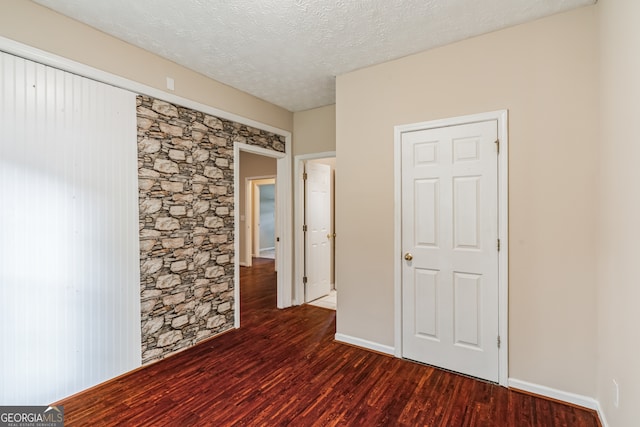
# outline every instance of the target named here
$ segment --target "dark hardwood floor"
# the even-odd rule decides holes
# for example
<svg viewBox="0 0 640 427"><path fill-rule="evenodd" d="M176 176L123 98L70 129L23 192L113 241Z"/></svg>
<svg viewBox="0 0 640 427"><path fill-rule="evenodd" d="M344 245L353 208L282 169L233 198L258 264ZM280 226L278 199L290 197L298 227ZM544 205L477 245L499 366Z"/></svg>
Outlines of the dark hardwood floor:
<svg viewBox="0 0 640 427"><path fill-rule="evenodd" d="M66 426L124 425L129 426L272 426L276 425L313 426L347 425L352 426L554 426L589 427L599 425L595 412L532 396L444 371L335 342L335 311L311 306L303 306L282 310L276 309L275 277L272 260L256 259L253 268L242 268L241 307L241 328L221 335L166 359L61 401L64 406Z"/></svg>

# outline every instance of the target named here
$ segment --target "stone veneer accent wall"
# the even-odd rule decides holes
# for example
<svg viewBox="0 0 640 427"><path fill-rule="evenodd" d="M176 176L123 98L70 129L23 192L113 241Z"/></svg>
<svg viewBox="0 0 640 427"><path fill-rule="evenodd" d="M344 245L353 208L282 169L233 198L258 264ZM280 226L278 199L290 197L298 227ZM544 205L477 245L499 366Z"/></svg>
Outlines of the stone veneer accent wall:
<svg viewBox="0 0 640 427"><path fill-rule="evenodd" d="M234 323L234 223L233 146L236 141L284 152L284 137L145 96L137 96L141 278L142 361L145 365L233 327Z"/></svg>

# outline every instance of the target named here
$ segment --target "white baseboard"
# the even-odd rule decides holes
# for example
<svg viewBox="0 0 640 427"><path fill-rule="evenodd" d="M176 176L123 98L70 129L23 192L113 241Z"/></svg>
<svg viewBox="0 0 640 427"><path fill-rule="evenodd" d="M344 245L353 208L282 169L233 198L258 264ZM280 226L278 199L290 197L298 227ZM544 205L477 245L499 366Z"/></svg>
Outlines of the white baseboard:
<svg viewBox="0 0 640 427"><path fill-rule="evenodd" d="M568 403L596 411L602 427L608 427L608 423L605 416L599 401L594 398L560 390L512 378L508 378L508 384L509 388L517 389Z"/></svg>
<svg viewBox="0 0 640 427"><path fill-rule="evenodd" d="M598 411L599 411L599 404L597 400L593 398L573 393L555 389L549 387L528 382L512 378L508 378L508 384L509 388L516 389L543 396L562 401L575 405Z"/></svg>
<svg viewBox="0 0 640 427"><path fill-rule="evenodd" d="M247 267L250 265L246 262L239 262L240 267L241 266Z"/></svg>
<svg viewBox="0 0 640 427"><path fill-rule="evenodd" d="M381 344L358 338L338 333L335 333L335 340L341 342L377 352L393 356L395 355L395 349L394 347Z"/></svg>
<svg viewBox="0 0 640 427"><path fill-rule="evenodd" d="M597 406L596 410L598 414L600 421L602 427L608 427L609 425L607 421L603 410L601 406L599 401L596 401Z"/></svg>

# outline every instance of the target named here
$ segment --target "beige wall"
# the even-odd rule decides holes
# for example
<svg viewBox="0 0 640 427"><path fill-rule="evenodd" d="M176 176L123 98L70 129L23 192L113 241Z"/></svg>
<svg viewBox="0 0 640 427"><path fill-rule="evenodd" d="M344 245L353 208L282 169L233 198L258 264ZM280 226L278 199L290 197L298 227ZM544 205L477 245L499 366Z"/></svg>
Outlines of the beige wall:
<svg viewBox="0 0 640 427"><path fill-rule="evenodd" d="M148 52L107 35L99 31L29 1L21 0L1 0L0 5L0 36L8 38L25 44L161 90L166 90L166 77L170 76L176 81L174 94L207 105L289 131L293 130L293 116L291 112L211 79Z"/></svg>
<svg viewBox="0 0 640 427"><path fill-rule="evenodd" d="M294 135L293 136L293 154L298 155L318 153L335 151L336 147L336 105L330 105L314 109L294 113L293 118Z"/></svg>
<svg viewBox="0 0 640 427"><path fill-rule="evenodd" d="M246 178L251 177L267 177L271 176L275 177L277 173L277 159L240 151L239 192L240 201L239 205L240 223L240 254L237 255L240 264L246 264L248 261L246 254L247 250L246 238L247 240L247 230L250 225L246 216Z"/></svg>
<svg viewBox="0 0 640 427"><path fill-rule="evenodd" d="M640 3L636 0L606 0L598 3L600 30L601 67L601 108L602 138L599 154L601 168L598 243L598 344L597 397L603 408L610 426L637 426L639 421L638 406L640 402L640 309L640 284L637 271L639 256L638 242L640 238L640 193L637 186L640 181L640 142L637 135L640 112L640 11ZM618 381L620 389L619 409L613 406L613 378Z"/></svg>
<svg viewBox="0 0 640 427"><path fill-rule="evenodd" d="M340 76L337 80L337 155L340 171L337 180L336 221L338 237L337 246L336 279L340 285L340 302L336 332L390 346L394 346L394 255L393 249L394 235L394 125L504 109L509 109L509 194L510 224L509 377L588 396L595 396L596 340L596 304L595 257L597 133L597 61L596 8L587 7Z"/></svg>

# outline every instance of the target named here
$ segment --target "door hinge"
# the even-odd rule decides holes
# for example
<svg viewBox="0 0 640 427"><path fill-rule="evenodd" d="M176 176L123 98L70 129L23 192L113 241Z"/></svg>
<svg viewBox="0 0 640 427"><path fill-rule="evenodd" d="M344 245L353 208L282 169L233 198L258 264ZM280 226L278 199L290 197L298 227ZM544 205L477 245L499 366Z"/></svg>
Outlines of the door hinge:
<svg viewBox="0 0 640 427"><path fill-rule="evenodd" d="M303 276L303 284L307 284L308 280L307 276Z"/></svg>
<svg viewBox="0 0 640 427"><path fill-rule="evenodd" d="M308 179L308 175L305 171L303 174L303 180L307 181L306 180Z"/></svg>
<svg viewBox="0 0 640 427"><path fill-rule="evenodd" d="M500 239L497 239L497 251L500 251L501 245Z"/></svg>
<svg viewBox="0 0 640 427"><path fill-rule="evenodd" d="M501 346L501 340L500 336L497 336L497 347L500 348Z"/></svg>
<svg viewBox="0 0 640 427"><path fill-rule="evenodd" d="M303 225L303 232L307 232L307 225L305 225L307 224Z"/></svg>
<svg viewBox="0 0 640 427"><path fill-rule="evenodd" d="M500 151L500 142L498 138L495 142L497 151L498 155Z"/></svg>

